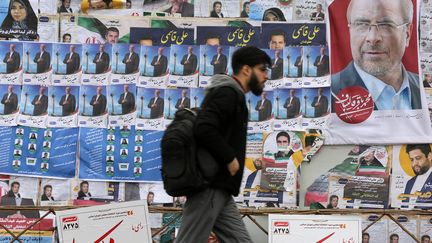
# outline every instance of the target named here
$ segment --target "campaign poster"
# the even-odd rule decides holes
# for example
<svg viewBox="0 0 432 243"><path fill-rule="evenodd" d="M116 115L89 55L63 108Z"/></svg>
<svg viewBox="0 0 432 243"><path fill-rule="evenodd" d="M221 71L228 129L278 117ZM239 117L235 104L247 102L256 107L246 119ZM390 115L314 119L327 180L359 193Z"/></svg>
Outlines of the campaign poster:
<svg viewBox="0 0 432 243"><path fill-rule="evenodd" d="M432 6L428 6L424 3L420 11L420 39L419 37L420 45L420 51L423 52L432 52L432 35L430 19L432 16Z"/></svg>
<svg viewBox="0 0 432 243"><path fill-rule="evenodd" d="M25 0L19 1L5 0L0 3L0 37L5 38L12 40L27 41L31 41L37 39L38 23L38 0ZM18 13L11 13L15 9L24 9Z"/></svg>
<svg viewBox="0 0 432 243"><path fill-rule="evenodd" d="M395 242L414 243L418 241L409 235L395 222L391 220L389 222L387 238L390 243ZM392 217L396 218L397 222L403 226L404 228L410 232L412 232L415 237L419 224L418 226L418 221L416 216L395 215Z"/></svg>
<svg viewBox="0 0 432 243"><path fill-rule="evenodd" d="M199 45L215 45L238 46L240 47L245 46L259 46L260 42L260 36L261 28L256 26L197 26L197 34L196 43Z"/></svg>
<svg viewBox="0 0 432 243"><path fill-rule="evenodd" d="M130 29L130 43L134 43L147 46L164 46L169 47L172 45L190 45L194 44L194 39L195 29L191 28L152 28L134 27Z"/></svg>
<svg viewBox="0 0 432 243"><path fill-rule="evenodd" d="M48 88L48 96L51 100L50 104L51 104L48 108L47 127L77 127L79 100L79 87L80 83L77 79L75 83L70 82L68 86L68 82L60 82L54 84Z"/></svg>
<svg viewBox="0 0 432 243"><path fill-rule="evenodd" d="M51 61L53 58L54 53L52 48L53 44L49 43L25 42L23 45L23 82L24 84L28 83L33 84L40 84L47 85L51 83L51 75L52 71Z"/></svg>
<svg viewBox="0 0 432 243"><path fill-rule="evenodd" d="M109 98L108 99L109 121L109 126L126 126L135 124L136 112L136 84L131 82L129 83L120 83L112 84L108 87Z"/></svg>
<svg viewBox="0 0 432 243"><path fill-rule="evenodd" d="M141 53L140 74L137 86L148 88L164 88L168 81L169 77L169 69L168 69L170 53L170 47L160 46L147 46L141 45Z"/></svg>
<svg viewBox="0 0 432 243"><path fill-rule="evenodd" d="M54 84L63 82L70 83L79 83L82 71L81 67L82 63L82 44L77 44L55 43L52 46L53 55L51 64L53 69L52 78Z"/></svg>
<svg viewBox="0 0 432 243"><path fill-rule="evenodd" d="M378 243L387 242L387 236L389 219L386 217L381 218L378 222L374 222L380 217L380 215L372 214L368 214L370 215L364 214L366 215L362 215L362 229L364 229L373 223L373 225L369 227L366 231L362 233L362 243Z"/></svg>
<svg viewBox="0 0 432 243"><path fill-rule="evenodd" d="M55 223L53 219L44 218L39 222L28 230L17 239L24 242L35 243L52 243L54 239L54 233L52 229L55 227ZM33 219L11 218L0 218L0 223L13 234L17 235L21 233L25 229L36 222L39 219ZM0 231L0 242L10 242L14 239L3 227Z"/></svg>
<svg viewBox="0 0 432 243"><path fill-rule="evenodd" d="M190 89L186 88L168 88L166 89L165 90L165 99L166 103L164 107L165 108L164 112L165 118L165 126L167 126L171 123L175 116L175 114L178 110L187 108L191 108L191 100Z"/></svg>
<svg viewBox="0 0 432 243"><path fill-rule="evenodd" d="M325 8L326 10L327 6L323 4L325 4L325 1L321 0L296 0L295 4L294 5L294 14L293 19L299 21L305 21L324 22L326 18Z"/></svg>
<svg viewBox="0 0 432 243"><path fill-rule="evenodd" d="M153 130L164 130L165 128L164 124L165 96L165 89L139 87L138 87L137 88L137 123L136 127L140 129ZM171 114L171 104L168 104L170 108L169 107L168 113Z"/></svg>
<svg viewBox="0 0 432 243"><path fill-rule="evenodd" d="M163 133L159 131L136 130L134 126L124 126L120 127L110 127L109 129L83 128L80 129L81 140L80 147L80 169L79 178L88 180L115 181L145 181L150 182L161 181L161 177L159 169L161 168L160 141Z"/></svg>
<svg viewBox="0 0 432 243"><path fill-rule="evenodd" d="M406 1L404 8L388 3L372 1L333 1L329 6L330 23L331 75L332 110L325 135L327 144L377 144L392 143L398 144L411 143L431 143L432 131L424 93L424 89L419 81L419 65L417 28L417 13L419 1ZM369 24L379 19L386 18L392 24L379 26L379 35L373 35L373 44L363 42L365 36L378 30ZM406 9L409 13L402 21L398 16L402 16ZM386 14L380 10L385 9L398 14ZM352 9L349 14L347 19L347 9ZM372 130L374 136L368 136ZM374 14L379 12L383 15Z"/></svg>
<svg viewBox="0 0 432 243"><path fill-rule="evenodd" d="M58 223L60 241L65 242L79 242L91 240L92 241L105 241L132 242L138 239L151 243L151 238L149 220L149 215L146 201L135 201L133 202L128 202L98 206L89 207L62 211L57 213L56 220Z"/></svg>
<svg viewBox="0 0 432 243"><path fill-rule="evenodd" d="M40 187L38 191L38 196L37 201L39 206L68 206L71 199L70 190L71 186L71 180L48 179L45 178L41 179Z"/></svg>
<svg viewBox="0 0 432 243"><path fill-rule="evenodd" d="M272 133L249 133L247 139L247 146L245 167L241 190L242 192L240 196L236 198L236 201L243 202L248 206L267 207L296 207L297 183L297 168L303 160L302 141L302 137L300 133L281 131Z"/></svg>
<svg viewBox="0 0 432 243"><path fill-rule="evenodd" d="M95 79L94 81L90 79L91 80L82 80L81 83L79 99L79 108L78 125L81 127L106 128L108 123L108 109L107 105L108 85L108 80L102 79Z"/></svg>
<svg viewBox="0 0 432 243"><path fill-rule="evenodd" d="M199 61L199 46L189 45L172 45L170 51L170 65L169 63L170 74L168 86L183 87L198 87Z"/></svg>
<svg viewBox="0 0 432 243"><path fill-rule="evenodd" d="M38 40L41 42L58 42L59 30L60 32L59 28L60 16L56 15L52 15L40 14L38 18Z"/></svg>
<svg viewBox="0 0 432 243"><path fill-rule="evenodd" d="M67 14L79 13L81 10L81 0L71 0L67 1L56 1L57 5L57 9L54 10L58 11L56 12L62 15ZM52 1L50 0L43 0L46 1ZM52 9L52 6L50 6L50 9Z"/></svg>
<svg viewBox="0 0 432 243"><path fill-rule="evenodd" d="M251 1L250 6L250 11L248 15L249 19L255 20L266 21L293 21L293 7L290 1L270 0L257 0L255 1Z"/></svg>
<svg viewBox="0 0 432 243"><path fill-rule="evenodd" d="M432 236L432 218L429 216L420 216L419 219L419 235L417 236L421 241L422 243L424 242L426 243L431 240Z"/></svg>
<svg viewBox="0 0 432 243"><path fill-rule="evenodd" d="M302 121L302 115L303 111L301 110L303 106L301 105L302 89L276 89L273 91L274 95L275 112L273 124L273 130L286 130L301 131L303 130Z"/></svg>
<svg viewBox="0 0 432 243"><path fill-rule="evenodd" d="M195 7L196 0L192 0L185 2L181 2L175 1L175 2L168 0L163 0L159 1L145 1L143 4L145 10L149 12L156 12L157 14L161 13L166 14L170 16L177 17L194 17Z"/></svg>
<svg viewBox="0 0 432 243"><path fill-rule="evenodd" d="M124 189L121 183L116 182L96 181L84 180L80 180L75 178L70 180L70 186L66 189L68 189L69 201L67 201L73 205L81 206L87 206L107 204L124 200L123 199Z"/></svg>
<svg viewBox="0 0 432 243"><path fill-rule="evenodd" d="M74 33L72 35L72 42L77 43L83 43L102 44L107 43L111 44L122 43L130 43L130 27L145 27L149 26L149 19L145 18L130 16L109 16L95 15L91 16L83 15L77 15L75 21L76 26L73 27Z"/></svg>
<svg viewBox="0 0 432 243"><path fill-rule="evenodd" d="M318 87L316 88L303 88L302 90L303 100L302 98L303 108L303 127L311 129L323 129L327 128L327 121L330 115L330 102L329 104L330 96L330 87Z"/></svg>
<svg viewBox="0 0 432 243"><path fill-rule="evenodd" d="M21 92L20 113L18 117L18 121L17 124L22 125L35 127L42 128L46 128L46 119L48 116L48 108L49 104L48 93L48 87L43 85L35 84L23 84Z"/></svg>
<svg viewBox="0 0 432 243"><path fill-rule="evenodd" d="M274 116L274 106L273 91L264 91L260 96L256 96L250 93L246 93L246 98L247 106L249 111L248 124L248 131L253 133L260 132L270 132L272 129L272 124Z"/></svg>
<svg viewBox="0 0 432 243"><path fill-rule="evenodd" d="M95 82L99 80L103 83L108 83L112 64L111 60L112 54L112 45L107 43L103 44L82 44L82 78L83 82L92 81L90 82Z"/></svg>
<svg viewBox="0 0 432 243"><path fill-rule="evenodd" d="M302 88L303 66L303 47L299 46L286 46L283 50L285 60L284 63L284 79L285 77L284 83L287 88Z"/></svg>
<svg viewBox="0 0 432 243"><path fill-rule="evenodd" d="M360 242L362 234L362 222L360 216L352 216L306 215L290 215L270 214L269 217L268 227L269 233L269 242L273 243L292 242L323 242L327 241L336 242Z"/></svg>
<svg viewBox="0 0 432 243"><path fill-rule="evenodd" d="M0 201L1 206L35 206L39 180L37 178L19 177L11 177L6 180L2 180L0 181L2 193L1 202ZM28 219L36 219L40 218L40 213L36 210L2 210L0 213L0 218L23 218L25 223Z"/></svg>
<svg viewBox="0 0 432 243"><path fill-rule="evenodd" d="M263 48L276 49L282 49L286 46L313 46L326 45L326 24L322 23L262 23L261 41L261 45Z"/></svg>
<svg viewBox="0 0 432 243"><path fill-rule="evenodd" d="M432 185L431 148L430 144L409 144L407 145L397 145L393 146L393 155L391 189L391 203L393 207L405 209L412 209L416 208L425 209L432 207L432 200L431 191Z"/></svg>
<svg viewBox="0 0 432 243"><path fill-rule="evenodd" d="M202 1L196 1L195 6L195 11L194 17L201 17L222 18L235 18L240 16L241 4L242 1L238 0L222 0L218 1L214 0L206 0Z"/></svg>
<svg viewBox="0 0 432 243"><path fill-rule="evenodd" d="M330 79L329 75L330 67L328 51L326 46L306 46L302 48L303 58L302 57L303 63L303 72L302 83L303 87L324 86L330 86Z"/></svg>
<svg viewBox="0 0 432 243"><path fill-rule="evenodd" d="M210 80L213 75L222 74L228 74L228 66L229 46L218 46L200 45L200 56L199 60L200 60L199 68L200 72L199 81L199 87L205 87L211 84Z"/></svg>
<svg viewBox="0 0 432 243"><path fill-rule="evenodd" d="M76 34L76 30L75 26L76 16L73 14L61 14L59 17L59 22L60 20L59 27L59 38L60 36L59 42L65 43L69 43L73 42L76 43L75 38Z"/></svg>
<svg viewBox="0 0 432 243"><path fill-rule="evenodd" d="M19 127L2 127L2 132L0 136L1 141L4 152L0 160L1 167L0 172L4 174L38 177L65 178L70 178L75 176L75 166L77 149L78 131L75 127L70 129L62 128L42 129L34 127L17 126Z"/></svg>

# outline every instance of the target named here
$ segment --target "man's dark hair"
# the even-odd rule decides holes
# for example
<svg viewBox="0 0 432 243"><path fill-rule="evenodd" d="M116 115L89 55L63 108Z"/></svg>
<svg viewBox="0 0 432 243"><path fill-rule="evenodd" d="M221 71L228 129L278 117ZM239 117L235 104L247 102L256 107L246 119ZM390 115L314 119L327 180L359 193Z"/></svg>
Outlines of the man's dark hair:
<svg viewBox="0 0 432 243"><path fill-rule="evenodd" d="M276 137L276 141L279 137L283 137L281 136L286 137L288 138L288 143L290 143L290 137L288 133L284 131L282 131L278 133Z"/></svg>
<svg viewBox="0 0 432 243"><path fill-rule="evenodd" d="M150 191L149 190L148 195L153 195L154 197L154 192Z"/></svg>
<svg viewBox="0 0 432 243"><path fill-rule="evenodd" d="M270 40L271 42L271 38L274 36L283 36L284 42L286 42L286 35L284 31L280 30L276 30L270 34L269 42Z"/></svg>
<svg viewBox="0 0 432 243"><path fill-rule="evenodd" d="M46 188L51 188L52 190L52 186L50 185L45 185L43 189L45 193Z"/></svg>
<svg viewBox="0 0 432 243"><path fill-rule="evenodd" d="M20 186L20 183L16 181L15 181L11 183L11 187L14 187L12 186L16 185Z"/></svg>
<svg viewBox="0 0 432 243"><path fill-rule="evenodd" d="M370 237L369 233L366 233L366 232L361 235L363 236L367 235L369 239Z"/></svg>
<svg viewBox="0 0 432 243"><path fill-rule="evenodd" d="M429 240L431 239L429 235L423 235L421 238L422 241L426 239L430 239Z"/></svg>
<svg viewBox="0 0 432 243"><path fill-rule="evenodd" d="M250 3L251 2L247 1L243 3L243 11L245 9L247 5L250 5Z"/></svg>
<svg viewBox="0 0 432 243"><path fill-rule="evenodd" d="M399 235L397 234L391 234L389 238L390 238L390 241L393 237L397 237L397 239L399 239Z"/></svg>
<svg viewBox="0 0 432 243"><path fill-rule="evenodd" d="M271 60L269 56L262 50L256 47L252 46L245 46L247 47L242 47L235 51L232 57L232 66L233 72L234 74L238 74L242 67L245 65L252 67L261 64L271 65Z"/></svg>
<svg viewBox="0 0 432 243"><path fill-rule="evenodd" d="M119 29L115 27L110 27L106 30L105 35L110 31L113 32L115 32L119 33Z"/></svg>
<svg viewBox="0 0 432 243"><path fill-rule="evenodd" d="M420 151L426 156L428 156L429 153L431 153L431 148L429 144L408 144L406 147L406 152L407 154L412 151L416 149L422 150Z"/></svg>
<svg viewBox="0 0 432 243"><path fill-rule="evenodd" d="M217 4L220 4L222 7L222 3L219 1L215 1L213 4L213 10Z"/></svg>
<svg viewBox="0 0 432 243"><path fill-rule="evenodd" d="M306 136L305 139L305 147L312 146L315 141L316 137L317 136L310 135L312 136Z"/></svg>
<svg viewBox="0 0 432 243"><path fill-rule="evenodd" d="M62 37L63 40L66 36L69 36L71 39L71 34L67 33L65 33Z"/></svg>

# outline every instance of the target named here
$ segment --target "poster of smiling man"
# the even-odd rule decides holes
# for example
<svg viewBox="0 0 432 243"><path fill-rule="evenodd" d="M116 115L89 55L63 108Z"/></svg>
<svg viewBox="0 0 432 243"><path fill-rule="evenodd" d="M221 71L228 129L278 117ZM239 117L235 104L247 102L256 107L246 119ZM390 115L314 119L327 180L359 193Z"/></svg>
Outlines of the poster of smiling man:
<svg viewBox="0 0 432 243"><path fill-rule="evenodd" d="M51 75L52 71L51 61L53 57L52 50L52 43L47 43L25 42L23 45L23 82L24 84L28 83L48 85L51 83Z"/></svg>
<svg viewBox="0 0 432 243"><path fill-rule="evenodd" d="M53 72L52 77L53 83L59 83L62 81L69 83L79 83L80 78L81 74L82 54L82 46L79 44L67 44L53 43L53 48L52 64Z"/></svg>
<svg viewBox="0 0 432 243"><path fill-rule="evenodd" d="M141 54L140 73L139 80L137 84L143 87L154 88L163 88L168 81L169 77L169 69L168 69L170 53L170 47L160 46L146 46L142 45L141 48Z"/></svg>
<svg viewBox="0 0 432 243"><path fill-rule="evenodd" d="M163 89L151 88L137 87L137 105L136 103L137 111L137 128L141 129L150 130L164 130L164 119L163 115L164 111L164 96L165 90Z"/></svg>
<svg viewBox="0 0 432 243"><path fill-rule="evenodd" d="M172 86L181 87L197 87L198 82L199 64L199 47L191 45L172 45L170 52L170 72L171 74L169 80L168 85Z"/></svg>
<svg viewBox="0 0 432 243"><path fill-rule="evenodd" d="M375 1L369 0L363 1L353 0L349 1L337 0L329 3L330 26L331 72L331 97L332 111L329 121L329 128L325 134L327 144L398 143L430 143L432 136L432 131L427 109L424 91L419 79L419 64L417 36L417 13L419 1L411 0L401 0L395 1L383 0ZM372 137L366 134L375 133Z"/></svg>
<svg viewBox="0 0 432 243"><path fill-rule="evenodd" d="M110 77L111 83L115 84L124 83L137 83L138 79L139 72L140 56L140 45L134 44L116 44L112 46L112 54L111 58L112 68L112 72Z"/></svg>
<svg viewBox="0 0 432 243"><path fill-rule="evenodd" d="M199 84L200 87L205 87L211 84L210 81L212 76L218 74L227 74L228 70L228 66L229 46L218 46L200 45L200 64L199 71L200 69Z"/></svg>

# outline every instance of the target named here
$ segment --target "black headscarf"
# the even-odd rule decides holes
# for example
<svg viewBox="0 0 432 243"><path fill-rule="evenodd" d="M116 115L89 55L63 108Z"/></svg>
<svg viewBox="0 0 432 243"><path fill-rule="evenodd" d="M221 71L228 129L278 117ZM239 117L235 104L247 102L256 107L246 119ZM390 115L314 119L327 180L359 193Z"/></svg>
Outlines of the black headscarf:
<svg viewBox="0 0 432 243"><path fill-rule="evenodd" d="M11 29L13 25L14 22L16 22L13 18L11 13L12 5L15 1L21 4L25 8L27 13L26 17L22 22L27 26L26 30L32 30L36 32L37 32L37 18L35 12L34 12L30 3L29 0L11 0L9 4L9 6L8 13L1 26L2 29Z"/></svg>

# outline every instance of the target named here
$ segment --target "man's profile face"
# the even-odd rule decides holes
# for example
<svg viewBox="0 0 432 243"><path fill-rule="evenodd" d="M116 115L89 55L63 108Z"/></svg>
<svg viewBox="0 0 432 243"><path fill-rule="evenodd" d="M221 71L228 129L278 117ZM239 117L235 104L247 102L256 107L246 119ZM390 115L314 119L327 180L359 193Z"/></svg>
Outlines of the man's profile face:
<svg viewBox="0 0 432 243"><path fill-rule="evenodd" d="M264 64L260 64L253 67L245 67L247 68L249 73L248 76L248 87L253 94L257 96L261 95L263 92L264 87L265 83L268 79L268 69L266 65Z"/></svg>
<svg viewBox="0 0 432 243"><path fill-rule="evenodd" d="M276 140L278 148L287 148L289 144L289 138L285 136L280 136L277 138L277 142Z"/></svg>
<svg viewBox="0 0 432 243"><path fill-rule="evenodd" d="M285 46L285 40L283 35L272 35L271 38L269 45L269 48L272 49L282 50Z"/></svg>
<svg viewBox="0 0 432 243"><path fill-rule="evenodd" d="M362 237L362 243L369 243L369 235L364 234Z"/></svg>
<svg viewBox="0 0 432 243"><path fill-rule="evenodd" d="M113 44L118 42L119 37L119 33L115 31L108 31L106 35L105 36L106 41Z"/></svg>
<svg viewBox="0 0 432 243"><path fill-rule="evenodd" d="M14 185L13 183L12 189L11 189L14 194L15 192L15 194L19 192L20 185L15 183Z"/></svg>
<svg viewBox="0 0 432 243"><path fill-rule="evenodd" d="M431 166L430 161L431 163L432 156L432 152L427 155L426 155L419 149L414 149L409 152L409 157L411 161L412 168L415 174L417 175L421 175L427 172Z"/></svg>
<svg viewBox="0 0 432 243"><path fill-rule="evenodd" d="M404 5L402 1L386 0L354 0L349 4L352 4L351 9L351 14L348 13L348 20L350 24L350 43L353 59L357 65L370 74L377 77L382 76L393 70L400 71L401 60L411 36L411 25L403 26L397 28L393 28L389 31L382 28L379 31L376 26L371 26L369 30L359 31L354 27L354 23L365 22L370 24L385 23L393 24L394 27L405 23L403 12Z"/></svg>
<svg viewBox="0 0 432 243"><path fill-rule="evenodd" d="M219 45L220 45L220 41L219 38L208 38L206 41L206 45L214 46Z"/></svg>

